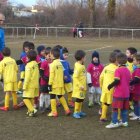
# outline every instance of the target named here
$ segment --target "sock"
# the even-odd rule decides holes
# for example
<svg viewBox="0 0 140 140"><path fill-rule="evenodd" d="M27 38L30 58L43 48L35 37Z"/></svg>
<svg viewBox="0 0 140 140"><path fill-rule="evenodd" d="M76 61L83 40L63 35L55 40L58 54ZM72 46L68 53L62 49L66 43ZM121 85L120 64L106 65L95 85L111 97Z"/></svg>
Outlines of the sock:
<svg viewBox="0 0 140 140"><path fill-rule="evenodd" d="M50 95L49 94L45 94L45 108L48 108L50 105Z"/></svg>
<svg viewBox="0 0 140 140"><path fill-rule="evenodd" d="M82 102L78 103L80 104L79 108L79 112L82 112L82 107L83 103Z"/></svg>
<svg viewBox="0 0 140 140"><path fill-rule="evenodd" d="M42 92L40 95L40 101L39 99L40 103L39 101L40 108L41 106L42 108L45 100L45 96Z"/></svg>
<svg viewBox="0 0 140 140"><path fill-rule="evenodd" d="M33 104L32 106L32 101L29 99L23 99L24 102L29 111L29 112L33 112L34 108Z"/></svg>
<svg viewBox="0 0 140 140"><path fill-rule="evenodd" d="M121 114L122 120L123 123L128 122L128 110L121 110Z"/></svg>
<svg viewBox="0 0 140 140"><path fill-rule="evenodd" d="M57 113L56 103L56 99L51 99L51 107L52 113Z"/></svg>
<svg viewBox="0 0 140 140"><path fill-rule="evenodd" d="M113 109L112 118L112 123L116 124L117 122L118 124L118 117L117 119L118 115L118 109L114 110Z"/></svg>
<svg viewBox="0 0 140 140"><path fill-rule="evenodd" d="M72 93L68 93L68 103L69 105L72 101Z"/></svg>
<svg viewBox="0 0 140 140"><path fill-rule="evenodd" d="M89 103L93 104L93 94L91 93L88 94L89 102Z"/></svg>
<svg viewBox="0 0 140 140"><path fill-rule="evenodd" d="M64 108L65 111L69 110L69 108L65 99L63 95L59 100L60 100L60 102Z"/></svg>
<svg viewBox="0 0 140 140"><path fill-rule="evenodd" d="M102 95L98 94L96 95L97 99L96 99L99 104L100 102L100 96Z"/></svg>
<svg viewBox="0 0 140 140"><path fill-rule="evenodd" d="M107 119L107 114L108 106L104 104L102 104L102 112L100 120L101 119Z"/></svg>
<svg viewBox="0 0 140 140"><path fill-rule="evenodd" d="M5 107L8 107L9 108L10 94L10 93L6 93L5 96Z"/></svg>
<svg viewBox="0 0 140 140"><path fill-rule="evenodd" d="M80 111L80 103L79 102L75 102L74 113L79 113Z"/></svg>
<svg viewBox="0 0 140 140"><path fill-rule="evenodd" d="M118 109L118 120L121 120L121 111L122 110Z"/></svg>
<svg viewBox="0 0 140 140"><path fill-rule="evenodd" d="M13 106L16 106L17 104L17 93L16 92L12 92L13 104Z"/></svg>

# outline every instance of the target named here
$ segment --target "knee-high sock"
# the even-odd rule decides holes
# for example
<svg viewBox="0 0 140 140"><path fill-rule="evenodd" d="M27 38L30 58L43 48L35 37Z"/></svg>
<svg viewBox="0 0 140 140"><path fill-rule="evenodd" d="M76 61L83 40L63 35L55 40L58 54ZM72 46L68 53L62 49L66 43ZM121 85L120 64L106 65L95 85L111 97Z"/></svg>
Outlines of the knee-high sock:
<svg viewBox="0 0 140 140"><path fill-rule="evenodd" d="M10 95L10 93L6 93L5 96L5 107L9 107Z"/></svg>
<svg viewBox="0 0 140 140"><path fill-rule="evenodd" d="M118 109L114 109L116 110L113 110L112 117L112 123L116 124L117 122L118 124Z"/></svg>
<svg viewBox="0 0 140 140"><path fill-rule="evenodd" d="M75 102L74 113L79 113L80 111L80 102Z"/></svg>
<svg viewBox="0 0 140 140"><path fill-rule="evenodd" d="M107 119L107 114L108 106L104 104L102 104L102 112L100 120L101 119Z"/></svg>
<svg viewBox="0 0 140 140"><path fill-rule="evenodd" d="M72 102L72 92L70 93L68 93L68 104Z"/></svg>
<svg viewBox="0 0 140 140"><path fill-rule="evenodd" d="M88 94L89 102L89 103L93 104L93 94L91 93Z"/></svg>
<svg viewBox="0 0 140 140"><path fill-rule="evenodd" d="M47 94L45 96L45 108L48 108L50 105L50 96L51 95Z"/></svg>
<svg viewBox="0 0 140 140"><path fill-rule="evenodd" d="M32 101L29 99L25 99L23 100L25 104L29 111L29 112L33 112L34 108L33 104L32 106Z"/></svg>
<svg viewBox="0 0 140 140"><path fill-rule="evenodd" d="M123 123L128 122L128 110L121 110L121 114L122 120Z"/></svg>
<svg viewBox="0 0 140 140"><path fill-rule="evenodd" d="M51 109L52 113L57 113L56 100L57 99L51 99Z"/></svg>
<svg viewBox="0 0 140 140"><path fill-rule="evenodd" d="M60 102L64 108L65 111L69 110L69 108L65 99L63 95L59 100L60 100Z"/></svg>
<svg viewBox="0 0 140 140"><path fill-rule="evenodd" d="M45 96L42 92L40 95L40 100L39 101L40 107L43 107L43 105L45 101Z"/></svg>
<svg viewBox="0 0 140 140"><path fill-rule="evenodd" d="M17 93L16 92L12 92L13 104L14 106L17 105Z"/></svg>
<svg viewBox="0 0 140 140"><path fill-rule="evenodd" d="M122 110L118 109L118 120L121 120L121 111Z"/></svg>
<svg viewBox="0 0 140 140"><path fill-rule="evenodd" d="M97 99L96 99L99 104L100 102L100 96L102 95L98 94L96 96Z"/></svg>

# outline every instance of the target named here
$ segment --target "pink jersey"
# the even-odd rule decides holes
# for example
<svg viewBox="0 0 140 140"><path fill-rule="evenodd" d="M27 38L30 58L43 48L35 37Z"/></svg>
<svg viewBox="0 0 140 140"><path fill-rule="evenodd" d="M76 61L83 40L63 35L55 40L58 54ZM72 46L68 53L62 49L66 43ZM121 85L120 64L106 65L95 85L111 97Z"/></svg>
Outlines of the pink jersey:
<svg viewBox="0 0 140 140"><path fill-rule="evenodd" d="M42 62L40 66L40 69L44 70L44 76L49 77L49 62L46 60ZM48 83L42 78L41 77L40 84L41 85L47 85Z"/></svg>
<svg viewBox="0 0 140 140"><path fill-rule="evenodd" d="M129 69L123 66L119 67L117 70L116 68L115 75L115 79L119 79L120 81L120 83L116 86L115 87L113 97L122 98L129 98L130 94L130 92L129 88L130 90L129 86L130 88L129 84L131 79L131 75L129 70L127 70Z"/></svg>
<svg viewBox="0 0 140 140"><path fill-rule="evenodd" d="M136 84L132 86L132 91L131 92L135 94L139 94L140 96L140 83ZM132 79L136 78L134 77L140 78L140 68L137 68L132 74Z"/></svg>
<svg viewBox="0 0 140 140"><path fill-rule="evenodd" d="M91 63L88 65L87 72L91 74L91 79L92 77L91 81L92 79L92 83L94 87L99 87L99 78L102 71L104 67L102 64L100 64L97 66Z"/></svg>

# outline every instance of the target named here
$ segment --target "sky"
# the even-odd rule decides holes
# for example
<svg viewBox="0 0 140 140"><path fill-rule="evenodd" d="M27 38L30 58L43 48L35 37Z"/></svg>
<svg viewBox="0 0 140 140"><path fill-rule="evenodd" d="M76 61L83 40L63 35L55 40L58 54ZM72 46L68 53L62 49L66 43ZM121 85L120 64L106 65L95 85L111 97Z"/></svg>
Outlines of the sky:
<svg viewBox="0 0 140 140"><path fill-rule="evenodd" d="M27 6L31 6L35 4L36 2L36 0L8 0L13 4L21 4L21 3Z"/></svg>

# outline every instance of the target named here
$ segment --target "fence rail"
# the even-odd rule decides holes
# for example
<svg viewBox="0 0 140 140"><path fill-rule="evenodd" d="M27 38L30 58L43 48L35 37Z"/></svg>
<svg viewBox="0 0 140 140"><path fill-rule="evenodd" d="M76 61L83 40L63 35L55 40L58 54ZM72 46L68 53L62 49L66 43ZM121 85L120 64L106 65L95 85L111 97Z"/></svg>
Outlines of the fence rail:
<svg viewBox="0 0 140 140"><path fill-rule="evenodd" d="M53 37L52 36L57 38L58 37L68 36L72 36L72 27L39 27L39 30L36 29L36 27L5 27L5 29L6 37L10 37L14 38L25 37L25 38L30 36L34 38L36 35L36 37L39 36L49 37L49 36ZM134 39L140 38L140 29L132 29L114 28L83 28L84 32L84 35L87 39L88 37L103 38L111 38L118 37L125 38L129 38L133 40Z"/></svg>

